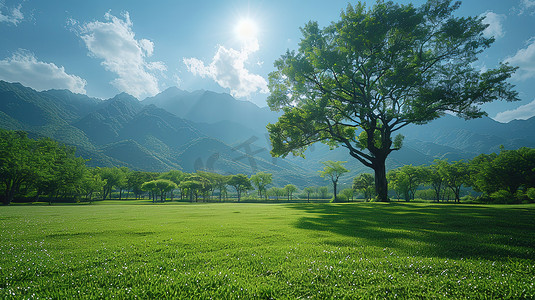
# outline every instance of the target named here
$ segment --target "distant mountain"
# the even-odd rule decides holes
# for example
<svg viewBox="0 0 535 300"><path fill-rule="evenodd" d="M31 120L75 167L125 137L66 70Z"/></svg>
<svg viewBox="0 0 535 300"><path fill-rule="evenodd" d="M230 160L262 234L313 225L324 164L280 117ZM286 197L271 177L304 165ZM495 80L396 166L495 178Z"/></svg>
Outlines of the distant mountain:
<svg viewBox="0 0 535 300"><path fill-rule="evenodd" d="M4 81L0 81L0 126L5 129L16 130L22 130L57 139L67 144L78 145L90 149L95 149L84 132L71 125L70 121L74 120L80 117L79 112L89 112L94 109L97 109L98 105L102 101L81 95L75 95L69 92L75 100L70 103L67 98L60 98L56 91L41 92L25 87L18 83L8 83Z"/></svg>
<svg viewBox="0 0 535 300"><path fill-rule="evenodd" d="M111 99L106 101L104 105L99 109L88 114L73 123L73 125L83 131L90 139L94 144L101 145L117 141L122 130L143 108L137 99L127 94L123 93L118 95Z"/></svg>
<svg viewBox="0 0 535 300"><path fill-rule="evenodd" d="M465 158L470 158L481 153L490 153L499 151L500 144L509 149L516 149L523 146L530 147L535 147L535 117L527 120L515 120L508 123L501 123L486 117L470 120L466 120L450 115L446 115L425 125L409 125L402 130L402 134L406 136L408 145L412 145L416 140L419 143L425 142L445 147L440 152L433 152L436 157L439 153L446 154L456 152ZM428 144L425 148L433 148ZM421 144L415 148L421 148ZM442 151L448 150L446 153Z"/></svg>
<svg viewBox="0 0 535 300"><path fill-rule="evenodd" d="M228 94L217 93L209 91L197 91L189 93L175 88L170 88L165 91L153 97L149 97L142 101L143 104L153 104L164 109L180 117L199 123L205 123L212 124L224 121L230 122L241 125L256 132L263 133L268 123L276 122L278 118L278 114L274 113L268 107L261 108L250 102L237 100Z"/></svg>
<svg viewBox="0 0 535 300"><path fill-rule="evenodd" d="M0 82L0 128L28 131L32 137L47 136L77 147L77 153L90 160L88 164L92 166L126 166L134 170L163 171L174 169L181 169L187 172L207 170L225 174L243 173L250 175L259 171L273 172L276 185L293 183L302 187L308 185L328 185L316 172L324 167L321 162L326 160L347 161L346 167L352 171L340 179L344 185L350 184L353 177L360 173L372 171L350 157L345 147L330 150L328 146L317 143L305 152L306 159L290 156L284 159L270 157L266 125L277 121L279 114L245 101L239 101L228 95L205 91L186 92L173 87L153 97L140 101L124 93L107 100L100 100L62 90L54 90L39 92L16 83ZM419 165L432 163L436 158L446 158L452 161L472 158L481 153L498 152L501 144L508 149L516 149L523 146L535 147L535 118L523 121L516 120L505 124L486 118L467 121L450 115L446 115L425 125L409 125L400 132L405 136L403 149L392 153L387 161L387 170L407 164Z"/></svg>
<svg viewBox="0 0 535 300"><path fill-rule="evenodd" d="M8 129L26 130L34 137L50 136L60 141L77 147L77 153L90 160L88 164L92 166L126 166L134 170L163 171L174 169L181 169L187 172L194 172L198 170L208 170L226 174L244 173L250 175L258 171L274 172L274 182L287 185L290 179L295 179L294 184L310 185L315 179L310 170L293 164L285 160L280 160L274 163L266 148L259 148L251 143L240 146L244 141L241 137L249 138L258 134L255 130L245 127L243 123L224 120L208 123L197 123L180 117L164 109L151 104L142 103L130 95L123 93L107 100L100 100L69 92L55 90L38 92L18 84L0 82L0 127ZM206 95L215 95L217 99L224 99L226 104L218 107L221 112L226 105L241 110L243 114L256 114L255 105L239 102L231 97L225 97L220 94L203 92L188 115L195 115L195 110L210 106L212 102ZM175 96L180 95L180 90L169 90L159 95L162 97L170 93ZM196 119L202 120L201 113ZM192 95L183 91L183 95ZM268 140L263 136L264 143Z"/></svg>

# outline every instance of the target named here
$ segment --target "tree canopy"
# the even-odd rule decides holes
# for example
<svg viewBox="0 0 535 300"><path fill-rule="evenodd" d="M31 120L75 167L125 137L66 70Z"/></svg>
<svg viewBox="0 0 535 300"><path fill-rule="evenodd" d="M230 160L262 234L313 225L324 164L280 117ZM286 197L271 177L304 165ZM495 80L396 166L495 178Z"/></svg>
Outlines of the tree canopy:
<svg viewBox="0 0 535 300"><path fill-rule="evenodd" d="M349 172L349 170L345 168L342 164L347 163L344 161L324 161L326 162L322 162L325 166L323 171L318 171L320 172L320 176L326 178L330 179L333 185L333 189L334 197L333 199L336 203L337 195L337 184L340 177L342 175L345 173Z"/></svg>
<svg viewBox="0 0 535 300"><path fill-rule="evenodd" d="M261 199L263 194L266 199L267 199L266 188L267 185L271 184L273 180L272 178L272 174L264 172L259 172L254 175L251 176L250 180L253 185L258 189L259 196Z"/></svg>
<svg viewBox="0 0 535 300"><path fill-rule="evenodd" d="M507 80L516 69L506 63L483 71L474 67L479 54L493 43L494 39L485 37L483 32L487 26L482 22L483 17L457 17L453 13L461 4L450 0L430 0L419 7L380 1L369 10L364 2L348 6L339 20L324 28L320 28L317 22L310 22L301 29L303 35L297 51L288 51L274 62L276 70L270 74L268 104L272 110L285 112L276 123L267 125L273 147L272 154L276 156L302 155L308 146L316 142L323 142L333 147L340 146L347 148L350 155L375 171L375 186L380 201L388 201L385 161L390 153L401 148L403 139L401 135L394 136L397 131L409 124L424 124L443 115L449 111L467 119L485 115L480 105L499 99L510 101L518 100L517 94Z"/></svg>
<svg viewBox="0 0 535 300"><path fill-rule="evenodd" d="M238 174L236 175L232 175L227 183L232 186L236 189L238 197L238 203L241 199L241 193L248 190L252 190L253 188L251 184L250 180L246 175L242 174Z"/></svg>

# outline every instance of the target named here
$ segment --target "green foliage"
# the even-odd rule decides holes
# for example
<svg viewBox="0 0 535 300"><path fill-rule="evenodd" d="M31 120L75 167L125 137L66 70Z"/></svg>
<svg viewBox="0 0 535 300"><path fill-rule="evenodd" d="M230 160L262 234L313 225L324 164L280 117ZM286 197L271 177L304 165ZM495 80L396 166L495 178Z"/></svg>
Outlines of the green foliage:
<svg viewBox="0 0 535 300"><path fill-rule="evenodd" d="M200 173L196 174L190 174L184 178L181 182L179 186L185 193L189 195L190 202L198 201L198 195L203 195L206 201L206 195L213 189L213 185L207 177L208 175L205 173Z"/></svg>
<svg viewBox="0 0 535 300"><path fill-rule="evenodd" d="M308 202L310 202L310 195L314 193L315 191L316 190L312 187L306 187L303 189L303 193L306 195L307 201Z"/></svg>
<svg viewBox="0 0 535 300"><path fill-rule="evenodd" d="M450 164L445 160L436 161L438 172L443 179L446 185L453 193L456 201L460 203L460 195L461 187L470 183L470 179L469 164L463 160L454 162Z"/></svg>
<svg viewBox="0 0 535 300"><path fill-rule="evenodd" d="M259 196L261 199L263 194L265 195L264 196L267 200L266 187L267 185L271 184L273 180L272 178L272 174L264 172L259 172L254 175L251 176L250 180L253 185L258 189Z"/></svg>
<svg viewBox="0 0 535 300"><path fill-rule="evenodd" d="M297 187L296 186L292 184L289 184L284 187L284 191L287 196L287 200L290 201L292 200L293 193L297 191Z"/></svg>
<svg viewBox="0 0 535 300"><path fill-rule="evenodd" d="M527 189L535 186L535 149L523 147L516 150L508 150L502 149L499 154L482 154L473 159L470 164L471 183L475 190L482 192L486 195L490 195L494 200L496 197L492 196L494 193L503 194L502 190L508 191L510 195L514 195L518 192L520 188Z"/></svg>
<svg viewBox="0 0 535 300"><path fill-rule="evenodd" d="M50 201L61 194L63 198L77 194L81 192L86 169L84 159L74 156L75 149L61 144L49 138L34 140L28 138L26 132L16 131L6 131L0 129L0 182L2 203L6 205L10 204L23 187L27 191L34 190L37 198L42 194L48 194Z"/></svg>
<svg viewBox="0 0 535 300"><path fill-rule="evenodd" d="M138 171L134 171L128 174L127 183L128 187L134 194L137 200L141 195L143 191L142 186L143 183L156 179L157 175L156 173Z"/></svg>
<svg viewBox="0 0 535 300"><path fill-rule="evenodd" d="M334 202L337 202L337 186L339 178L345 173L349 172L349 170L344 167L343 164L347 162L343 161L326 161L321 163L325 165L325 166L323 171L319 171L321 177L327 178L330 179L333 185L333 189L334 197L333 195Z"/></svg>
<svg viewBox="0 0 535 300"><path fill-rule="evenodd" d="M106 184L106 180L103 180L98 173L96 169L88 169L85 173L82 184L81 189L82 192L85 196L87 201L91 202L93 198L93 194L96 194L102 191L102 190Z"/></svg>
<svg viewBox="0 0 535 300"><path fill-rule="evenodd" d="M279 200L280 197L284 197L285 193L285 190L282 188L276 187L272 187L267 190L267 194L270 196L275 197L276 200Z"/></svg>
<svg viewBox="0 0 535 300"><path fill-rule="evenodd" d="M227 186L229 181L231 177L230 175L223 175L215 173L200 171L197 173L209 181L212 189L218 189L219 191L219 200L221 203L223 196L224 194L226 199L227 190Z"/></svg>
<svg viewBox="0 0 535 300"><path fill-rule="evenodd" d="M435 195L435 200L438 202L444 196L446 184L444 179L439 172L439 167L440 163L439 160L435 160L435 164L430 166L424 167L422 169L422 175L424 178L424 183L430 184L434 191Z"/></svg>
<svg viewBox="0 0 535 300"><path fill-rule="evenodd" d="M362 192L364 195L365 201L369 201L373 198L375 191L375 179L373 175L368 173L363 173L356 177L354 178L352 187L353 189L354 190Z"/></svg>
<svg viewBox="0 0 535 300"><path fill-rule="evenodd" d="M238 201L240 201L242 192L249 190L252 190L253 188L249 179L246 175L242 174L238 174L236 175L232 175L227 183L232 186L236 189L238 196Z"/></svg>
<svg viewBox="0 0 535 300"><path fill-rule="evenodd" d="M342 202L353 201L354 195L355 190L351 188L346 188L341 191L339 195L341 197L340 202Z"/></svg>
<svg viewBox="0 0 535 300"><path fill-rule="evenodd" d="M516 198L514 194L507 190L498 190L500 191L493 192L490 196L494 203L510 204L516 202Z"/></svg>
<svg viewBox="0 0 535 300"><path fill-rule="evenodd" d="M529 188L526 193L527 197L532 201L534 201L535 199L535 188Z"/></svg>
<svg viewBox="0 0 535 300"><path fill-rule="evenodd" d="M288 51L274 62L276 70L269 75L270 95L267 100L271 110L284 111L277 123L267 125L273 147L272 154L277 156L302 155L308 146L319 141L334 147L339 145L348 149L350 155L375 171L377 195L381 201L388 201L385 162L389 154L402 146L403 137L399 135L393 139L393 134L408 124L423 124L440 117L446 112L453 112L464 118L476 118L485 115L480 105L499 99L514 101L518 100L517 94L507 81L516 69L504 63L497 68L482 72L474 66L479 54L491 45L494 39L483 36L486 26L480 17L457 17L454 12L459 6L458 2L453 3L449 0L430 0L419 7L379 1L370 10L362 3L348 6L339 19L323 29L315 22L308 22L302 29L302 38L296 51Z"/></svg>
<svg viewBox="0 0 535 300"><path fill-rule="evenodd" d="M317 191L319 198L323 199L327 199L329 196L329 191L327 186L317 187Z"/></svg>
<svg viewBox="0 0 535 300"><path fill-rule="evenodd" d="M372 299L376 298L425 299L533 299L535 295L535 251L532 245L535 238L534 205L509 206L412 204L384 205L380 203L336 204L288 204L274 205L241 203L190 205L167 203L162 205L126 205L122 202L103 201L96 205L43 207L34 205L4 207L1 212L0 247L0 277L2 284L0 299L100 299L105 298L128 299L296 299L307 298Z"/></svg>
<svg viewBox="0 0 535 300"><path fill-rule="evenodd" d="M418 167L410 165L407 165L391 171L387 174L391 186L395 191L399 199L399 195L402 195L406 202L407 201L414 200L416 190L422 183L426 182L427 178L425 176L426 174L423 167Z"/></svg>

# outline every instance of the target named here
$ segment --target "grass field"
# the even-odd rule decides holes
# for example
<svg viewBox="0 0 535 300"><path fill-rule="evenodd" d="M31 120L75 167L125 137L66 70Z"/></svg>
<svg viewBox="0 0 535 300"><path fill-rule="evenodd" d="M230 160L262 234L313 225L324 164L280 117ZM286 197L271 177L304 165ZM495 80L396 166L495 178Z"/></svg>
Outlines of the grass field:
<svg viewBox="0 0 535 300"><path fill-rule="evenodd" d="M213 299L382 298L487 298L535 299L535 205L509 206L486 206L378 203L330 204L193 204L125 205L120 203L108 205L50 206L20 206L0 207L0 298L134 298L157 299L168 298Z"/></svg>

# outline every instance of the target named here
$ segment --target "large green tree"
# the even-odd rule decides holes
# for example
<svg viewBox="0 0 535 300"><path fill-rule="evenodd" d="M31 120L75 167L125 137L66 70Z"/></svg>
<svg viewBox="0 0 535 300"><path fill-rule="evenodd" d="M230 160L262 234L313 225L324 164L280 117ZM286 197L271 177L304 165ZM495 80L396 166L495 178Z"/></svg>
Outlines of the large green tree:
<svg viewBox="0 0 535 300"><path fill-rule="evenodd" d="M450 0L429 0L420 7L380 1L371 8L360 2L354 6L349 5L339 20L324 28L320 28L317 22L310 22L301 29L303 35L297 51L289 51L275 62L275 71L270 74L268 104L272 110L284 112L277 123L267 125L273 147L272 154L276 156L302 155L308 146L316 142L323 142L333 147L340 146L347 148L351 156L374 170L376 190L380 201L388 201L385 162L390 152L401 149L403 137L395 133L408 124L423 124L440 117L447 111L468 119L486 115L479 105L499 99L510 101L518 100L517 94L507 80L516 69L506 64L482 71L475 67L478 55L495 41L484 36L483 32L487 26L482 21L484 17L457 17L453 13L461 4Z"/></svg>

